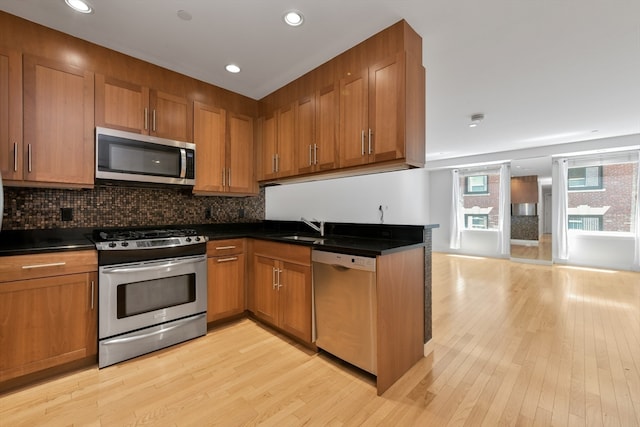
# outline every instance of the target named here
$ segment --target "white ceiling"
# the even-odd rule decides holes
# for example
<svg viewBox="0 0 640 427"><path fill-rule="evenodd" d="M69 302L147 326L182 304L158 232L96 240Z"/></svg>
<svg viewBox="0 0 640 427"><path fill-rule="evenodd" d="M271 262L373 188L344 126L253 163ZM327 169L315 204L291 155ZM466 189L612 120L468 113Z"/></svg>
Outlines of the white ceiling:
<svg viewBox="0 0 640 427"><path fill-rule="evenodd" d="M423 61L427 71L427 161L640 133L640 1L634 0L217 0L90 0L96 13L80 16L66 7L63 0L0 0L0 9L22 17L256 99L261 98L391 24L403 18L423 37ZM302 10L306 21L300 28L285 27L281 16L288 9ZM482 112L486 118L476 129L467 127L471 114ZM225 72L224 65L231 62L238 64L243 71L235 76ZM180 20L176 14L181 9L192 15L191 21Z"/></svg>

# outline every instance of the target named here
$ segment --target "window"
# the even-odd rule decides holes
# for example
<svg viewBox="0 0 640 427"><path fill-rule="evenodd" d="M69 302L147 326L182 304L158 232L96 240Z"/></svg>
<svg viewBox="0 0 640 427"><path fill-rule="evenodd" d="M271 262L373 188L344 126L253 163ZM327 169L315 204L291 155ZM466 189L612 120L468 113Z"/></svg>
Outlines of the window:
<svg viewBox="0 0 640 427"><path fill-rule="evenodd" d="M597 190L603 188L603 166L590 166L586 167L568 168L568 187L569 191L586 190Z"/></svg>
<svg viewBox="0 0 640 427"><path fill-rule="evenodd" d="M488 186L488 175L475 175L465 177L465 194L488 194L489 191Z"/></svg>
<svg viewBox="0 0 640 427"><path fill-rule="evenodd" d="M465 228L470 229L488 229L489 222L489 218L488 214L465 214Z"/></svg>
<svg viewBox="0 0 640 427"><path fill-rule="evenodd" d="M603 231L603 216L593 215L586 215L582 216L578 215L568 215L568 229L572 230L595 231Z"/></svg>
<svg viewBox="0 0 640 427"><path fill-rule="evenodd" d="M569 161L568 174L567 211L567 229L578 231L598 231L608 233L632 233L635 229L635 212L638 207L638 191L636 187L638 167L637 155L630 157L624 154L617 154L605 158L595 159L590 165L591 159L577 159Z"/></svg>

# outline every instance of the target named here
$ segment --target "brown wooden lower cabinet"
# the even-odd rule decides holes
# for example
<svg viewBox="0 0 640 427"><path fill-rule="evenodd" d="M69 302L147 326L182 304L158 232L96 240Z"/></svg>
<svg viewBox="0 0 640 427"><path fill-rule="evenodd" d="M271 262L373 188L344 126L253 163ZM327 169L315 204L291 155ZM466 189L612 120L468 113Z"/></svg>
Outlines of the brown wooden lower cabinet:
<svg viewBox="0 0 640 427"><path fill-rule="evenodd" d="M207 321L212 322L244 313L245 307L245 268L244 239L230 239L226 240L209 241L207 245L208 261L208 288Z"/></svg>
<svg viewBox="0 0 640 427"><path fill-rule="evenodd" d="M312 337L312 285L310 248L300 246L262 241L255 241L253 247L253 256L251 280L252 304L250 309L258 319L274 326L307 343L311 343Z"/></svg>
<svg viewBox="0 0 640 427"><path fill-rule="evenodd" d="M52 253L0 257L0 390L26 376L42 375L46 378L45 370L56 368L62 369L73 362L80 363L97 363L97 313L98 309L97 254L95 250Z"/></svg>
<svg viewBox="0 0 640 427"><path fill-rule="evenodd" d="M97 282L96 273L75 274L0 283L0 353L0 382L81 359L97 355Z"/></svg>

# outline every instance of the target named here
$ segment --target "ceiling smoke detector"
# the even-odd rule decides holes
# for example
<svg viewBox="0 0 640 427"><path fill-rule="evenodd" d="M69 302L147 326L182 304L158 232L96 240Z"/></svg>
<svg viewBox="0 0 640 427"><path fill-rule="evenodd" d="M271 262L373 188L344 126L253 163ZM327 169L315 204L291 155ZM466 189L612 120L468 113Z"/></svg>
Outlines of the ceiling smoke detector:
<svg viewBox="0 0 640 427"><path fill-rule="evenodd" d="M484 119L484 114L480 113L476 113L478 114L473 114L471 117L471 122L469 123L469 127L477 127L480 122Z"/></svg>

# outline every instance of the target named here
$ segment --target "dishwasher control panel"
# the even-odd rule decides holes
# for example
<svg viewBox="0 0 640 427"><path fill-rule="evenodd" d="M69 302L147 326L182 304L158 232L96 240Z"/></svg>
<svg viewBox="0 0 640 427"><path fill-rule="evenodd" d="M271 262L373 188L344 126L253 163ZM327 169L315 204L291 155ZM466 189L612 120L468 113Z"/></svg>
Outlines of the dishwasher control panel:
<svg viewBox="0 0 640 427"><path fill-rule="evenodd" d="M332 265L340 267L376 272L376 258L336 253L316 250L312 250L312 261L319 263Z"/></svg>

